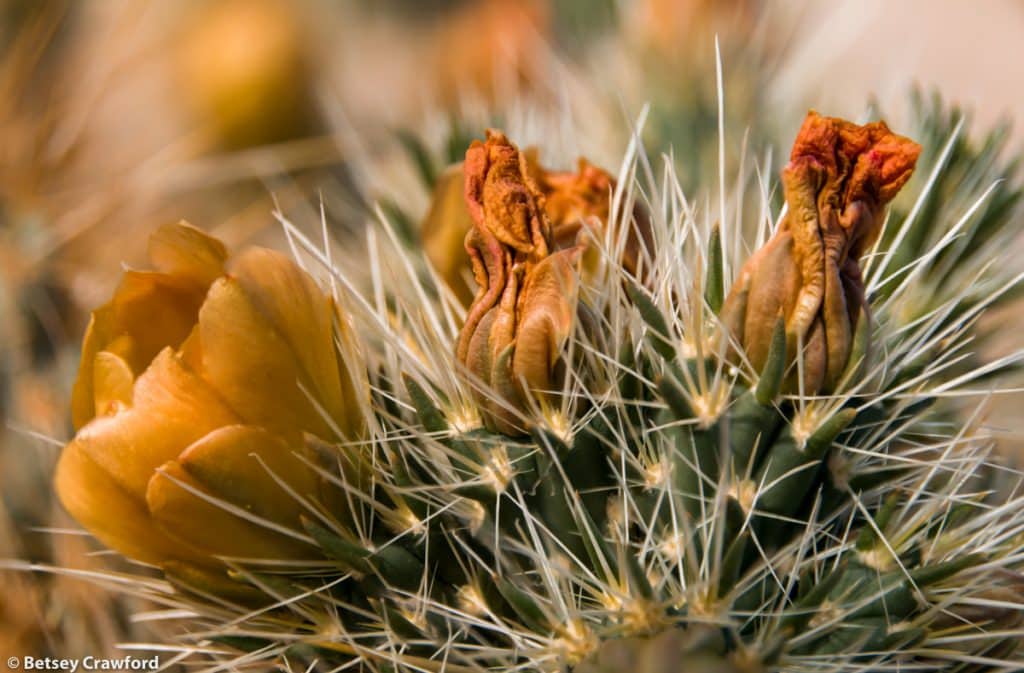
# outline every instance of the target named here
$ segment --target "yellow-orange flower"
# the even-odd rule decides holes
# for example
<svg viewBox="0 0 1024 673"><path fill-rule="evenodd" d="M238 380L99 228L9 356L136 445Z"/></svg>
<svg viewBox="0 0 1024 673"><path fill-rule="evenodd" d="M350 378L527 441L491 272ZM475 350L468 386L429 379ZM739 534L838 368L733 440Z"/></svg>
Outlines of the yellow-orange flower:
<svg viewBox="0 0 1024 673"><path fill-rule="evenodd" d="M296 498L314 495L320 486L303 438L305 432L331 442L356 437L362 432L361 399L364 383L353 352L336 345L335 327L344 328L334 304L294 262L279 253L255 247L229 260L223 244L185 223L162 227L151 236L149 252L155 271L127 271L111 301L94 312L84 340L79 374L73 390L72 411L77 434L64 450L56 474L56 491L68 511L101 541L128 556L147 562L182 561L209 564L213 555L249 558L309 558L315 550L286 531L297 528L301 506Z"/></svg>
<svg viewBox="0 0 1024 673"><path fill-rule="evenodd" d="M518 434L524 429L517 413L528 410L528 394L541 401L560 386L556 371L563 346L568 338L576 313L577 267L583 247L579 245L555 251L552 247L553 229L544 208L544 197L530 174L526 158L502 133L489 130L485 144L475 140L468 150L464 167L466 203L474 226L464 240L479 289L470 308L458 342L457 357L467 370L495 392L478 396L487 428L509 434Z"/></svg>
<svg viewBox="0 0 1024 673"><path fill-rule="evenodd" d="M885 209L912 174L921 147L909 139L893 134L882 121L861 126L841 119L823 117L812 111L807 115L794 144L789 164L783 169L782 180L788 211L773 238L746 262L723 307L722 320L758 372L765 364L774 327L780 315L785 319L788 357L793 362L802 347L804 393L830 392L839 381L849 359L853 335L864 300L864 287L858 260L874 245L881 233ZM786 388L796 391L799 382L794 371L787 379Z"/></svg>

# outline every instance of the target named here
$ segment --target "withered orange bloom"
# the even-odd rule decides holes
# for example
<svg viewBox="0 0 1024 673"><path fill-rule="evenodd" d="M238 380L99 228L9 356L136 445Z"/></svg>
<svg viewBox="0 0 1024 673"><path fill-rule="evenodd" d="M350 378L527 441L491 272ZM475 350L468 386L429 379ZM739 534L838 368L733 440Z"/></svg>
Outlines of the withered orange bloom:
<svg viewBox="0 0 1024 673"><path fill-rule="evenodd" d="M610 217L611 195L615 187L615 181L609 172L580 157L576 171L547 171L532 159L530 163L532 174L545 197L545 210L553 226L553 239L556 250L583 243L589 239L578 234L586 226L597 240L601 240ZM633 226L629 227L619 262L627 272L633 275L638 274L641 256L645 250L653 250L653 239L649 220L639 205L633 211ZM584 253L583 270L584 277L595 272L599 259L599 252L596 246L588 245Z"/></svg>
<svg viewBox="0 0 1024 673"><path fill-rule="evenodd" d="M722 320L758 372L764 366L774 326L780 315L784 317L790 362L795 361L799 345L802 349L804 393L812 394L834 390L847 364L857 322L864 303L864 285L858 260L880 237L886 207L912 175L921 146L894 133L881 121L861 126L841 119L824 117L811 110L800 129L781 179L789 211L771 240L745 263L722 309ZM799 381L794 370L786 380L786 389L796 391Z"/></svg>
<svg viewBox="0 0 1024 673"><path fill-rule="evenodd" d="M487 428L513 435L523 431L517 415L528 407L527 394L543 403L549 393L559 386L556 371L562 348L569 336L576 310L577 267L584 247L578 244L557 251L553 250L553 228L544 207L544 197L530 173L527 158L503 134L489 129L485 142L475 141L468 150L464 166L466 203L474 226L464 238L478 288L458 341L457 358L471 373L494 391L479 396Z"/></svg>
<svg viewBox="0 0 1024 673"><path fill-rule="evenodd" d="M335 305L293 261L277 252L255 248L230 259L221 242L184 223L160 228L149 240L153 271L128 270L110 302L93 312L71 401L76 436L63 450L55 479L56 491L68 512L107 545L132 558L155 564L183 562L210 567L219 555L244 558L310 558L315 550L283 530L299 528L300 497L317 493L320 486L304 437L309 434L330 442L357 438L363 429L360 401L366 386L355 352L335 339L346 331ZM246 520L241 511L261 521Z"/></svg>
<svg viewBox="0 0 1024 673"><path fill-rule="evenodd" d="M609 221L612 194L616 182L608 172L584 158L579 158L577 171L550 171L539 164L534 147L522 151L530 177L543 197L543 208L552 228L551 246L553 250L569 249L581 245L585 246L581 271L584 279L593 278L600 263L600 250L590 239L602 240ZM429 210L420 230L425 254L446 284L468 305L473 298L473 290L464 279L464 271L470 265L463 241L473 225L464 194L465 176L462 163L450 167L438 180ZM637 275L644 250L652 250L653 240L649 219L638 204L634 210L619 261L627 272ZM580 235L585 226L591 236Z"/></svg>

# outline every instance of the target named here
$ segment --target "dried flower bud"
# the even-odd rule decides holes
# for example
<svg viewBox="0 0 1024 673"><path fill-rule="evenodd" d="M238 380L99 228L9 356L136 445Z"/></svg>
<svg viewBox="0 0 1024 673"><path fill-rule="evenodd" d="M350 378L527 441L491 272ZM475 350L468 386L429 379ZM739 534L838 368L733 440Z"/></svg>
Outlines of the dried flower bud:
<svg viewBox="0 0 1024 673"><path fill-rule="evenodd" d="M539 165L534 147L523 151L529 176L543 196L543 207L552 228L551 245L554 251L584 246L582 273L584 280L595 277L600 261L600 250L590 239L602 240L609 221L612 194L616 182L608 172L583 158L579 158L577 171L550 171ZM465 271L470 264L463 242L473 223L465 201L463 185L465 178L463 168L461 164L450 167L438 180L428 213L421 227L421 235L425 254L450 289L468 305L475 291L467 283ZM637 274L644 250L652 250L653 240L649 219L639 205L634 209L632 225L627 233L620 259L623 268L631 274ZM579 235L585 226L592 236Z"/></svg>
<svg viewBox="0 0 1024 673"><path fill-rule="evenodd" d="M610 218L611 196L616 183L610 173L580 157L576 172L567 171L563 172L546 170L535 161L530 160L532 174L546 198L545 210L553 226L553 240L556 250L587 242L588 238L578 235L585 226L596 240L601 240ZM635 276L639 271L639 263L644 250L653 250L653 239L649 221L639 204L633 211L633 226L629 227L620 260L624 269ZM583 262L583 274L592 276L596 271L600 257L598 247L587 244Z"/></svg>
<svg viewBox="0 0 1024 673"><path fill-rule="evenodd" d="M526 158L501 132L488 131L486 143L475 141L468 150L464 167L466 203L474 225L464 240L479 289L470 308L457 346L457 357L470 373L492 388L496 395L479 396L487 428L513 435L523 431L516 414L527 409L527 395L533 394L543 403L547 393L559 387L556 370L563 345L567 339L575 317L577 265L583 248L579 245L556 251L552 251L552 227L544 208L544 197L530 174Z"/></svg>
<svg viewBox="0 0 1024 673"><path fill-rule="evenodd" d="M359 399L364 393L360 371L350 371L335 341L336 308L311 278L287 257L269 250L251 249L229 260L223 244L189 225L162 226L150 239L150 257L157 271L128 271L110 302L95 311L85 337L72 403L76 435L62 453L55 480L58 496L72 515L103 542L130 557L155 564L178 560L209 566L216 555L251 558L298 558L314 556L313 547L227 511L214 501L222 501L279 526L298 529L301 504L281 483L299 494L312 494L320 487L304 437L307 433L327 440L356 439L363 430Z"/></svg>
<svg viewBox="0 0 1024 673"><path fill-rule="evenodd" d="M858 260L880 237L885 208L912 175L921 146L891 132L883 121L860 126L840 119L823 117L812 111L808 114L794 144L790 161L781 174L788 211L774 237L746 262L723 307L722 320L758 372L764 366L773 328L780 315L784 317L790 361L795 361L799 344L802 348L804 393L811 394L833 390L849 360L853 335L864 300L864 286ZM795 390L798 385L795 372L787 378L786 389Z"/></svg>

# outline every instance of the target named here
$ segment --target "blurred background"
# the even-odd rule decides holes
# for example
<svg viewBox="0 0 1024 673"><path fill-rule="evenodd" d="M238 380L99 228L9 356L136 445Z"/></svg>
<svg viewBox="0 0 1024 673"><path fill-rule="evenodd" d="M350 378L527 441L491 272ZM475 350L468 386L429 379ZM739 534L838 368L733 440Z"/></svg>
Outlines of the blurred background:
<svg viewBox="0 0 1024 673"><path fill-rule="evenodd" d="M726 169L752 157L774 175L807 108L859 120L882 114L898 133L951 128L960 109L970 115L960 152L990 160L984 178L1008 177L1001 206L1020 219L1012 159L1021 146L1020 122L1024 120L1024 1L994 0L982 4L934 0L821 2L722 0L186 0L176 2L0 0L0 460L0 557L89 572L118 565L79 533L51 496L50 475L61 446L70 436L68 397L77 364L77 348L91 310L108 298L123 266L144 267L147 234L163 222L185 219L218 235L233 248L252 243L285 246L275 212L316 233L324 221L332 238L355 251L366 227L381 213L414 240L436 177L489 125L501 126L522 145L537 144L547 165L569 168L581 153L614 172L638 119L645 114L643 140L654 156L667 151L684 187L697 198L717 188L719 108L715 37L721 57ZM116 643L159 638L148 630L144 604L60 573L0 571L0 654L73 657L113 652ZM1018 416L1019 395L994 400L988 420L1008 461L1016 461L1024 424ZM1021 321L1018 305L1002 306L995 321ZM1010 346L996 339L983 345L993 355ZM341 264L360 264L355 252ZM951 204L960 184L950 183Z"/></svg>

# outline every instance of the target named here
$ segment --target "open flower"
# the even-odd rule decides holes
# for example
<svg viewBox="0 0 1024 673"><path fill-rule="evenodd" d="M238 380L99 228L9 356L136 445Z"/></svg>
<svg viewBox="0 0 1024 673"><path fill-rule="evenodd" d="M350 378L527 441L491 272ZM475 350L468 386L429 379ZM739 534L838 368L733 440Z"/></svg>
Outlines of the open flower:
<svg viewBox="0 0 1024 673"><path fill-rule="evenodd" d="M474 226L464 239L478 289L459 337L456 357L470 372L494 391L479 397L487 428L513 435L523 430L517 418L528 406L527 395L533 395L542 404L559 385L557 370L561 352L573 325L576 304L577 266L584 246L579 244L557 251L552 249L553 229L544 208L544 197L530 173L526 158L502 133L490 130L485 143L475 141L468 150L464 166L466 203Z"/></svg>
<svg viewBox="0 0 1024 673"><path fill-rule="evenodd" d="M599 266L601 253L594 241L603 241L610 217L611 197L615 187L615 179L606 171L581 156L576 171L551 171L540 165L534 148L528 148L521 153L525 160L527 173L542 196L543 209L551 225L551 247L555 251L583 246L582 276L587 280L594 278ZM465 174L461 163L448 168L437 182L429 210L422 224L421 237L425 254L446 284L466 305L471 302L475 290L466 282L465 271L469 266L464 240L473 226L464 192ZM625 235L620 261L624 269L631 274L638 275L643 252L653 250L653 239L649 220L638 204L634 209L631 225ZM619 232L613 231L612 241L616 242ZM579 235L584 228L589 231L589 235Z"/></svg>
<svg viewBox="0 0 1024 673"><path fill-rule="evenodd" d="M127 271L111 301L94 312L85 337L72 403L76 436L64 449L56 474L56 491L68 511L103 542L130 557L157 564L170 560L210 564L212 555L252 558L297 558L313 556L313 549L287 532L297 527L301 506L296 497L313 494L320 487L303 439L305 432L332 442L360 435L362 383L350 350L343 353L335 340L335 325L342 322L331 300L286 256L264 249L251 249L230 260L221 242L184 223L160 228L151 238L149 252L155 271Z"/></svg>
<svg viewBox="0 0 1024 673"><path fill-rule="evenodd" d="M780 315L784 318L790 362L796 360L798 349L803 362L803 388L806 395L834 390L848 362L854 331L864 303L864 286L858 260L880 237L886 207L912 175L921 146L890 131L883 121L860 126L840 119L823 117L812 111L805 119L793 147L790 161L781 174L788 212L772 239L746 262L723 307L722 320L758 372L764 366L774 327ZM795 390L799 383L794 372L787 379L786 389Z"/></svg>

